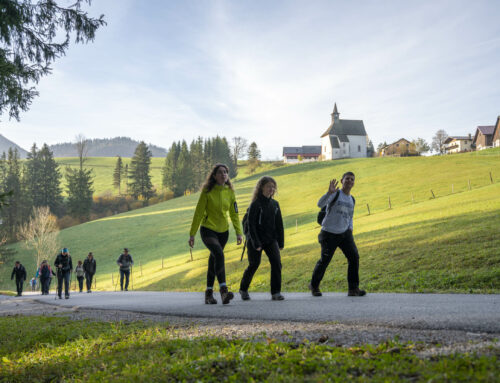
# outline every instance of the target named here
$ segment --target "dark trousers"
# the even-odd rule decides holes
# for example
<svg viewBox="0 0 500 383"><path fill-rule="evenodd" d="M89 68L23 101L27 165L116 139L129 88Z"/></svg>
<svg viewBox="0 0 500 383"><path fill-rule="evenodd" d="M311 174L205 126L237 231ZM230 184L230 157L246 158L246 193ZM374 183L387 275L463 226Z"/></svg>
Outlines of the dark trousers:
<svg viewBox="0 0 500 383"><path fill-rule="evenodd" d="M63 271L58 271L57 275L58 281L57 292L59 297L61 297L62 293L62 288L63 282L64 280L64 286L65 296L69 296L69 292L70 276L71 275L70 271L66 271L62 272Z"/></svg>
<svg viewBox="0 0 500 383"><path fill-rule="evenodd" d="M128 290L129 281L130 273L130 269L126 270L121 270L120 268L120 287L122 291L124 287L123 285L124 279L125 276L125 289Z"/></svg>
<svg viewBox="0 0 500 383"><path fill-rule="evenodd" d="M277 241L273 241L271 244L263 245L261 250L257 251L253 245L251 240L247 240L247 246L249 265L243 275L240 285L240 290L244 291L248 291L251 281L261 262L262 251L265 251L271 266L271 294L281 293L281 264L279 247Z"/></svg>
<svg viewBox="0 0 500 383"><path fill-rule="evenodd" d="M87 291L89 291L93 288L92 287L93 274L85 273L85 275Z"/></svg>
<svg viewBox="0 0 500 383"><path fill-rule="evenodd" d="M77 276L78 283L79 287L79 291L82 292L83 290L83 286L84 276Z"/></svg>
<svg viewBox="0 0 500 383"><path fill-rule="evenodd" d="M16 277L16 284L17 294L22 296L23 288L24 279L17 279Z"/></svg>
<svg viewBox="0 0 500 383"><path fill-rule="evenodd" d="M334 234L322 230L319 235L319 241L321 245L321 257L314 269L311 282L312 287L318 288L320 283L337 247L341 249L348 261L348 267L347 278L350 291L359 287L359 254L353 238L352 231L348 230L341 234Z"/></svg>
<svg viewBox="0 0 500 383"><path fill-rule="evenodd" d="M50 278L40 278L40 282L41 286L42 294L47 295L48 295L49 292Z"/></svg>
<svg viewBox="0 0 500 383"><path fill-rule="evenodd" d="M228 240L229 231L219 233L202 226L200 229L201 238L206 247L210 250L210 254L208 263L207 280L207 287L213 287L216 276L219 283L219 285L226 282L224 258L224 248Z"/></svg>

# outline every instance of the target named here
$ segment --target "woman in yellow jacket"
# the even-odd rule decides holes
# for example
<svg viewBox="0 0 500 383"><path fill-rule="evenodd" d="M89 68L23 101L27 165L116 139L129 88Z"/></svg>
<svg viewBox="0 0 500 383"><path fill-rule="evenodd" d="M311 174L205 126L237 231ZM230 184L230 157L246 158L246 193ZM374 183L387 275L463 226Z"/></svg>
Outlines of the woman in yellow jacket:
<svg viewBox="0 0 500 383"><path fill-rule="evenodd" d="M235 230L237 235L237 243L239 246L242 242L242 229L238 214L238 210L233 187L229 179L227 166L223 164L216 164L208 176L202 188L199 200L194 215L190 231L189 246L194 247L195 235L201 223L200 233L202 241L210 251L207 276L207 288L205 294L205 304L216 304L217 302L213 295L213 287L216 276L219 283L222 303L227 305L235 295L227 289L226 281L224 259L224 248L228 240L229 232L229 227L227 217L228 211Z"/></svg>

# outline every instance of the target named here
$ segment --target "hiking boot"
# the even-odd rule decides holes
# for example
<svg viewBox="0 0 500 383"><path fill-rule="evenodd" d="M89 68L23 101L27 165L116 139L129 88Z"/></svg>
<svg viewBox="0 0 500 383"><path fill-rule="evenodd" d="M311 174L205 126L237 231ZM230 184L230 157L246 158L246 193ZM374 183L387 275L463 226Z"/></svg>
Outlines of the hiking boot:
<svg viewBox="0 0 500 383"><path fill-rule="evenodd" d="M213 290L211 289L207 289L205 292L205 304L217 304L217 300L214 298L213 294Z"/></svg>
<svg viewBox="0 0 500 383"><path fill-rule="evenodd" d="M285 299L283 295L280 294L282 293L274 293L276 294L272 294L272 300L275 301L280 301Z"/></svg>
<svg viewBox="0 0 500 383"><path fill-rule="evenodd" d="M70 298L69 295L65 295L65 299L69 299Z"/></svg>
<svg viewBox="0 0 500 383"><path fill-rule="evenodd" d="M221 288L220 286L220 291L222 302L223 304L227 304L234 298L234 294L231 292L229 292L227 286L222 286Z"/></svg>
<svg viewBox="0 0 500 383"><path fill-rule="evenodd" d="M348 296L365 296L367 291L361 290L358 288L347 291L349 292L348 293Z"/></svg>
<svg viewBox="0 0 500 383"><path fill-rule="evenodd" d="M322 295L321 291L320 291L319 287L313 287L311 283L309 283L309 290L311 291L312 295L313 296L317 297L321 297Z"/></svg>
<svg viewBox="0 0 500 383"><path fill-rule="evenodd" d="M60 298L58 299L62 299L62 296L61 295L57 296Z"/></svg>
<svg viewBox="0 0 500 383"><path fill-rule="evenodd" d="M250 297L248 291L239 290L240 296L241 294L241 299L245 301L250 300Z"/></svg>

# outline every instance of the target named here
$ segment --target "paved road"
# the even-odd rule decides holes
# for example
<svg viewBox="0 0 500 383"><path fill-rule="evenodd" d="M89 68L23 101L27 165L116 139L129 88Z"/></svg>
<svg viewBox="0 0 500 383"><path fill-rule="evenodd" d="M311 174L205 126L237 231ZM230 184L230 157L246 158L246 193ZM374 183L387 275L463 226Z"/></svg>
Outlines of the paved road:
<svg viewBox="0 0 500 383"><path fill-rule="evenodd" d="M326 293L321 297L313 297L307 293L285 293L285 301L271 301L268 293L252 293L252 301L242 301L238 295L229 305L221 305L218 293L219 305L205 305L203 293L157 292L130 292L112 292L72 293L70 300L55 300L54 295L46 296L29 296L14 299L29 299L34 297L41 302L66 306L78 306L84 308L124 310L148 313L157 313L189 317L235 318L246 319L333 322L349 324L370 324L420 329L451 329L478 332L500 333L500 295L434 294L399 294L391 293L369 294L364 297L351 298L342 293Z"/></svg>

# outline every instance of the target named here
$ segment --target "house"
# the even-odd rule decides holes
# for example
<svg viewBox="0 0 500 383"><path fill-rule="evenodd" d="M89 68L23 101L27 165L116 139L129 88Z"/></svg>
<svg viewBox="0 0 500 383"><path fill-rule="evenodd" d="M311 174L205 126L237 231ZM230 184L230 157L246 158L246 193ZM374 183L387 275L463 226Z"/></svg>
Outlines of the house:
<svg viewBox="0 0 500 383"><path fill-rule="evenodd" d="M326 160L341 158L352 158L367 157L368 137L362 120L354 120L340 119L336 103L335 102L330 126L321 136L321 154L323 159Z"/></svg>
<svg viewBox="0 0 500 383"><path fill-rule="evenodd" d="M496 126L478 126L476 130L475 136L473 141L473 145L475 145L476 150L482 150L492 146L493 140L493 134Z"/></svg>
<svg viewBox="0 0 500 383"><path fill-rule="evenodd" d="M412 156L419 155L412 143L404 138L402 138L397 141L383 147L380 152L380 156L393 156L397 157Z"/></svg>
<svg viewBox="0 0 500 383"><path fill-rule="evenodd" d="M301 147L284 147L283 152L284 162L287 163L308 162L315 161L319 160L321 155L321 146L303 146Z"/></svg>
<svg viewBox="0 0 500 383"><path fill-rule="evenodd" d="M493 147L500 147L500 116L498 116L493 135L492 141Z"/></svg>
<svg viewBox="0 0 500 383"><path fill-rule="evenodd" d="M446 154L466 152L473 150L473 140L471 134L467 136L450 136L445 140L444 145L444 149Z"/></svg>

